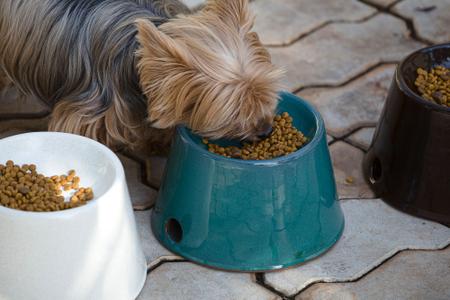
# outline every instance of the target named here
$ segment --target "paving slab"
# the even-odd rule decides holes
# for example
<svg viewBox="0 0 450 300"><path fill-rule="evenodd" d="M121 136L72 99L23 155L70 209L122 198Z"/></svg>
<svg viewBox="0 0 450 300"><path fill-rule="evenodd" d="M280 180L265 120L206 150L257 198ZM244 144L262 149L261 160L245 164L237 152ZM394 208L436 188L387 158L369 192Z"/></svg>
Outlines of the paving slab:
<svg viewBox="0 0 450 300"><path fill-rule="evenodd" d="M269 48L274 63L283 68L286 72L283 83L287 89L293 90L312 85L337 85L342 84L381 62L397 62L414 50L423 46L420 42L412 40L405 24L402 20L386 14L380 13L364 22L358 23L340 23L328 25L290 46L281 48Z"/></svg>
<svg viewBox="0 0 450 300"><path fill-rule="evenodd" d="M144 177L141 172L141 167L139 163L121 154L117 154L123 165L130 194L132 203L134 209L139 210L143 210L151 208L155 203L158 192L154 189L148 186L143 183Z"/></svg>
<svg viewBox="0 0 450 300"><path fill-rule="evenodd" d="M162 246L157 240L154 236L151 227L151 210L144 211L135 211L135 216L137 225L137 229L140 237L144 253L148 263L149 267L154 266L162 260L168 260L181 259L180 257L174 254Z"/></svg>
<svg viewBox="0 0 450 300"><path fill-rule="evenodd" d="M329 284L324 283L314 285L298 295L297 300L323 300L346 299L382 299L387 300L410 299L423 299L446 300L450 299L450 248L440 251L408 251L400 253L369 274L358 281L349 283Z"/></svg>
<svg viewBox="0 0 450 300"><path fill-rule="evenodd" d="M328 132L335 137L341 137L355 129L362 126L372 126L376 125L382 110L395 69L395 65L386 65L379 67L363 76L358 78L343 86L334 88L316 88L306 89L300 92L299 96L307 100L315 106L321 114L324 120Z"/></svg>
<svg viewBox="0 0 450 300"><path fill-rule="evenodd" d="M351 135L345 140L347 140L353 145L360 147L365 150L368 150L372 141L373 136L375 131L375 127L369 127L367 128L363 128Z"/></svg>
<svg viewBox="0 0 450 300"><path fill-rule="evenodd" d="M327 23L337 21L358 21L376 13L376 10L355 0L337 0L333 1L325 0L285 0L281 1L277 0L256 0L251 5L252 12L256 15L256 18L254 30L259 34L262 42L266 45L285 45L291 43L300 37Z"/></svg>
<svg viewBox="0 0 450 300"><path fill-rule="evenodd" d="M146 179L148 184L153 187L158 188L160 187L161 182L164 172L167 161L167 157L159 156L151 156L145 160L146 174Z"/></svg>
<svg viewBox="0 0 450 300"><path fill-rule="evenodd" d="M281 299L268 290L253 282L250 274L225 272L217 271L189 263L181 262L165 263L154 270L147 276L147 281L141 294L137 300L159 299L208 300L212 299L249 300Z"/></svg>
<svg viewBox="0 0 450 300"><path fill-rule="evenodd" d="M392 10L402 16L411 20L418 36L419 37L432 43L444 43L450 41L450 1L446 0L404 0L394 6Z"/></svg>
<svg viewBox="0 0 450 300"><path fill-rule="evenodd" d="M337 141L330 146L330 153L332 158L334 171L339 197L340 199L357 198L375 198L374 194L368 185L365 181L363 176L362 163L364 155L364 152L359 149L341 141Z"/></svg>
<svg viewBox="0 0 450 300"><path fill-rule="evenodd" d="M367 273L401 250L408 249L441 249L450 244L450 228L433 222L424 220L402 213L389 206L379 199L362 201L356 200L340 200L346 222L343 236L331 250L316 259L294 268L266 274L266 282L278 290L288 295L294 295L308 286L317 282L339 282L355 280Z"/></svg>

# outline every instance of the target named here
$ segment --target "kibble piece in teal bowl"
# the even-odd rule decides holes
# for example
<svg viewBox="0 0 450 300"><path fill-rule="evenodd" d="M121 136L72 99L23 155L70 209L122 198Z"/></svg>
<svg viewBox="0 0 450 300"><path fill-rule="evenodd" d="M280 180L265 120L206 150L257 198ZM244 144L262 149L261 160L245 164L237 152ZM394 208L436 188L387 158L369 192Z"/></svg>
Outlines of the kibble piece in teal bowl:
<svg viewBox="0 0 450 300"><path fill-rule="evenodd" d="M341 236L344 226L344 218L338 201L334 176L328 148L323 120L317 111L303 100L289 93L281 93L278 112L288 112L293 118L294 126L305 134L309 140L307 145L292 154L274 159L262 161L252 161L227 158L208 152L200 137L193 134L186 128L179 126L174 140L160 191L152 216L152 229L157 239L170 250L192 261L216 268L239 271L269 271L296 265L319 255L331 247Z"/></svg>

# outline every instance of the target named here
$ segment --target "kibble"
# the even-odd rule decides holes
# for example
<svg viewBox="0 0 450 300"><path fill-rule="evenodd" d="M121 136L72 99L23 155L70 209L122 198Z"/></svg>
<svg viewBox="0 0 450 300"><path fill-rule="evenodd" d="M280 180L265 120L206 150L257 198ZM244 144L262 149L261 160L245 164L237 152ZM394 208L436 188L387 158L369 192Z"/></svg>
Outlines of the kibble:
<svg viewBox="0 0 450 300"><path fill-rule="evenodd" d="M34 164L23 164L22 166L16 165L13 161L9 160L5 165L0 164L0 205L10 208L27 211L44 212L56 211L68 209L83 205L94 198L94 194L92 188L79 188L80 179L76 174L75 170L70 170L67 175L56 175L48 177L38 173ZM62 190L67 192L74 191L69 201L65 201Z"/></svg>
<svg viewBox="0 0 450 300"><path fill-rule="evenodd" d="M446 68L443 66L436 66L428 72L427 70L420 68L417 69L417 77L415 81L415 84L419 92L424 99L431 101L444 106L450 107L450 69Z"/></svg>
<svg viewBox="0 0 450 300"><path fill-rule="evenodd" d="M345 179L345 184L350 185L352 185L354 182L354 178L351 176L347 176Z"/></svg>
<svg viewBox="0 0 450 300"><path fill-rule="evenodd" d="M272 133L266 138L257 142L249 143L244 143L241 147L233 146L223 147L214 143L210 143L208 139L202 139L203 143L207 145L209 151L226 157L247 160L265 160L287 155L296 151L305 145L308 140L301 131L298 130L292 125L293 119L286 111L280 115L277 115L274 119L272 127L273 127Z"/></svg>

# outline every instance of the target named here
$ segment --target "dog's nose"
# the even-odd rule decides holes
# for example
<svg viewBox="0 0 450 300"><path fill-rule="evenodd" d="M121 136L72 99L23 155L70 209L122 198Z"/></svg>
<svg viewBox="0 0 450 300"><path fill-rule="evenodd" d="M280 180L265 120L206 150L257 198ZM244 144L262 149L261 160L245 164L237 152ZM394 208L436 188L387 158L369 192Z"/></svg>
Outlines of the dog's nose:
<svg viewBox="0 0 450 300"><path fill-rule="evenodd" d="M268 136L269 136L272 131L272 124L270 123L265 123L259 128L258 133L258 138L264 138Z"/></svg>

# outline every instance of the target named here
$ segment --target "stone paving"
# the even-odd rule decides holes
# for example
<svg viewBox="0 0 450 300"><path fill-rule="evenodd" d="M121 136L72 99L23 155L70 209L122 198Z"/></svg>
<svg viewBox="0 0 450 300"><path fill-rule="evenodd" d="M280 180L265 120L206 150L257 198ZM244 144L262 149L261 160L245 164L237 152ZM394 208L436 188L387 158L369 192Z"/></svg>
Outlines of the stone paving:
<svg viewBox="0 0 450 300"><path fill-rule="evenodd" d="M157 242L150 229L150 215L158 190L166 161L166 157L145 157L132 153L118 153L125 168L139 231L148 265L148 279L138 300L157 299L392 299L450 299L450 229L439 224L409 216L390 207L375 197L362 178L361 160L370 143L396 64L407 54L420 47L450 40L450 0L253 0L251 6L257 16L255 27L263 42L267 45L275 63L283 67L286 72L284 87L312 103L320 111L325 120L341 205L346 218L346 225L342 239L327 253L305 264L279 272L253 274L222 272L195 265L168 251ZM0 138L24 132L45 130L50 109L35 99L22 98L18 100L14 89L0 93ZM186 0L187 4L194 9L202 5L203 0Z"/></svg>

